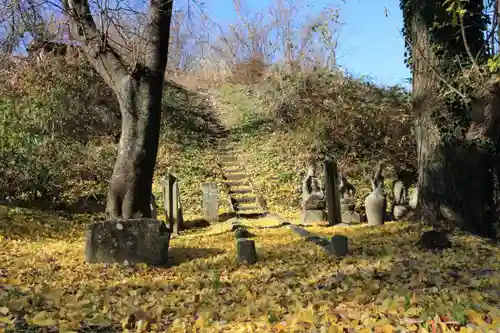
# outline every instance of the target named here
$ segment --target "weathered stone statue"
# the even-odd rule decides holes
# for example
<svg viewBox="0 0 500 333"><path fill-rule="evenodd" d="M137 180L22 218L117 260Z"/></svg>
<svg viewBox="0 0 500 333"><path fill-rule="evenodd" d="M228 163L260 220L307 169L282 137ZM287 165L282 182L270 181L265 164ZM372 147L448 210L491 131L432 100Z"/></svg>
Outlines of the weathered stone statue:
<svg viewBox="0 0 500 333"><path fill-rule="evenodd" d="M384 178L382 174L383 166L384 168L383 162L379 162L374 168L372 172L371 183L372 190L374 190L380 187L381 189L383 186Z"/></svg>
<svg viewBox="0 0 500 333"><path fill-rule="evenodd" d="M340 199L341 212L342 222L347 224L356 223L360 223L361 218L359 214L355 210L355 195L356 191L354 186L348 182L345 176L344 176L339 173L338 180L339 178L339 190L341 198Z"/></svg>
<svg viewBox="0 0 500 333"><path fill-rule="evenodd" d="M393 197L394 201L392 207L392 214L396 220L400 219L405 216L408 211L408 192L406 186L402 180L396 180L393 185Z"/></svg>
<svg viewBox="0 0 500 333"><path fill-rule="evenodd" d="M382 172L383 166L381 161L375 167L372 173L371 183L373 191L369 194L365 200L365 208L367 216L368 224L373 226L378 225L384 224L385 220L386 212L386 207L387 203L384 192L383 187L383 179Z"/></svg>
<svg viewBox="0 0 500 333"><path fill-rule="evenodd" d="M312 162L308 167L307 172L302 183L302 207L303 223L308 223L316 221L322 221L326 219L326 212L325 214L326 202L325 193L321 183L316 174L317 170L315 165Z"/></svg>

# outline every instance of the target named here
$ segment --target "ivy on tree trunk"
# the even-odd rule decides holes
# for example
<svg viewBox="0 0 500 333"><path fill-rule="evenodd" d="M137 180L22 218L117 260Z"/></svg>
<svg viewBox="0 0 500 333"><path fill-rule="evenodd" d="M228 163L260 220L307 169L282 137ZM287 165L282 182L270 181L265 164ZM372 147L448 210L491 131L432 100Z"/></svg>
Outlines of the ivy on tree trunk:
<svg viewBox="0 0 500 333"><path fill-rule="evenodd" d="M401 0L405 24L403 31L408 51L408 63L412 69L413 81L413 107L415 119L418 163L418 215L421 219L438 227L458 226L485 236L494 237L493 225L497 217L495 206L495 171L498 160L495 148L498 148L498 118L500 105L495 103L500 95L500 91L496 83L484 82L491 88L486 90L460 86L455 79L462 74L463 70L471 65L471 55L479 63L485 59L484 52L485 43L483 33L486 26L484 18L482 0L471 0L461 3L466 11L462 23L456 21L455 13L447 10L446 0Z"/></svg>
<svg viewBox="0 0 500 333"><path fill-rule="evenodd" d="M117 157L110 183L106 210L109 218L116 219L129 219L137 217L151 217L150 203L154 170L158 148L164 80L167 58L173 0L150 0L148 33L144 43L144 61L128 66L124 62L122 55L107 42L108 38L98 29L94 20L87 0L63 0L65 9L69 17L72 36L79 41L86 56L97 71L114 91L120 106L122 125Z"/></svg>

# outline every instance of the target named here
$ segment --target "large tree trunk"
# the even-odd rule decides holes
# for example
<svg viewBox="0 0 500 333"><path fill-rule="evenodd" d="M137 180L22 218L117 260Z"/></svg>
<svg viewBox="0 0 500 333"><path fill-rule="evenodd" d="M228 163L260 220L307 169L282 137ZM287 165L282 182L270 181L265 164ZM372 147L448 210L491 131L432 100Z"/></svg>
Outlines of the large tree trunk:
<svg viewBox="0 0 500 333"><path fill-rule="evenodd" d="M70 19L71 34L79 41L87 57L104 80L114 91L120 105L122 126L117 158L110 183L106 211L110 219L129 219L137 217L151 217L150 205L153 176L158 147L164 78L168 54L168 49L173 0L150 0L148 32L141 48L143 58L128 66L117 50L113 48L104 32L99 30L92 16L88 0L62 0Z"/></svg>
<svg viewBox="0 0 500 333"><path fill-rule="evenodd" d="M128 219L138 217L151 217L150 201L152 189L152 182L158 147L160 129L162 93L163 81L162 77L155 77L141 76L137 78L130 76L120 97L120 105L122 120L122 125L117 158L109 186L107 208L106 210L109 218L119 218Z"/></svg>
<svg viewBox="0 0 500 333"><path fill-rule="evenodd" d="M474 43L466 49L463 38L459 38L456 44L449 41L461 35L460 27L453 29L448 27L439 34L431 30L435 14L442 19L448 15L435 1L414 0L411 14L405 17L411 41L413 82L413 106L416 118L416 135L419 171L418 188L418 216L423 220L439 227L457 226L491 237L493 233L493 222L495 217L493 180L496 158L491 149L478 146L478 137L493 139L497 142L498 132L490 130L499 124L492 115L497 114L493 102L496 90L480 96L470 115L470 109L461 101L450 101L440 95L442 88L453 89L450 78L458 73L457 69L452 67L453 58L468 59L470 53L477 55L482 45L480 26L470 28L473 17L467 23L468 29L465 33ZM436 55L436 45L445 50L444 54ZM478 4L471 0L472 5L478 10ZM490 115L489 121L483 121L486 114Z"/></svg>

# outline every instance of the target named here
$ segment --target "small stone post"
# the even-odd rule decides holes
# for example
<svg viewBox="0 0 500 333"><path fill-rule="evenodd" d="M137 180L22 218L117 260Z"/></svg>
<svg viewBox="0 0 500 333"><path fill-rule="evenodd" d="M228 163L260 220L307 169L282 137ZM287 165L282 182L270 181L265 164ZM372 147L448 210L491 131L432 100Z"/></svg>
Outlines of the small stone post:
<svg viewBox="0 0 500 333"><path fill-rule="evenodd" d="M205 220L211 223L217 222L219 221L218 206L218 193L217 184L212 182L207 182L202 184L203 200L202 209L203 207L203 215Z"/></svg>
<svg viewBox="0 0 500 333"><path fill-rule="evenodd" d="M246 238L240 238L238 239L237 240L237 254L238 262L242 263L245 262L249 264L253 264L257 262L257 259L255 243L253 240Z"/></svg>
<svg viewBox="0 0 500 333"><path fill-rule="evenodd" d="M340 199L340 195L337 184L338 184L338 171L337 166L335 161L327 157L324 162L324 175L326 198L327 209L328 215L328 225L334 225L342 223L341 214Z"/></svg>
<svg viewBox="0 0 500 333"><path fill-rule="evenodd" d="M174 215L178 215L174 211L174 195L173 197L174 191L174 185L177 181L176 177L169 173L167 176L163 177L160 182L163 187L164 193L164 207L166 218L169 226L170 232L174 231L175 220Z"/></svg>

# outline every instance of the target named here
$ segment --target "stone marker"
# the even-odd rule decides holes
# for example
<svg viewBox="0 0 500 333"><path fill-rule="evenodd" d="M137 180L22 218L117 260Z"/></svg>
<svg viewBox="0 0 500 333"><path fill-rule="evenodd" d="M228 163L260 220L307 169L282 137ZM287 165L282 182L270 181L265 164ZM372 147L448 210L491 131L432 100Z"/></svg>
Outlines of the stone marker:
<svg viewBox="0 0 500 333"><path fill-rule="evenodd" d="M336 162L334 160L327 158L324 162L325 185L326 193L326 197L328 216L328 223L330 226L335 225L342 223L341 213L340 198L340 194L338 186L338 170Z"/></svg>
<svg viewBox="0 0 500 333"><path fill-rule="evenodd" d="M372 188L375 187L371 193L366 197L365 202L365 207L368 223L369 225L373 226L385 224L384 223L386 215L386 208L387 202L383 190L383 176L381 175L382 169L382 163L378 163L373 171L371 180Z"/></svg>
<svg viewBox="0 0 500 333"><path fill-rule="evenodd" d="M308 167L306 175L302 183L302 223L307 224L312 222L323 221L326 219L326 214L324 210L326 206L325 194L316 173L316 167L312 162Z"/></svg>
<svg viewBox="0 0 500 333"><path fill-rule="evenodd" d="M86 233L85 254L85 260L89 263L125 263L129 264L142 263L153 265L163 265L167 263L170 233L167 227L163 222L153 219L132 219L128 220L112 220L93 224L89 226Z"/></svg>
<svg viewBox="0 0 500 333"><path fill-rule="evenodd" d="M335 235L331 238L330 243L330 248L331 252L337 256L338 256L342 257L347 255L348 253L348 239L346 236L340 235Z"/></svg>
<svg viewBox="0 0 500 333"><path fill-rule="evenodd" d="M242 263L245 262L249 264L253 264L257 262L257 256L256 252L255 243L254 241L246 238L241 238L237 239L237 256L238 262Z"/></svg>
<svg viewBox="0 0 500 333"><path fill-rule="evenodd" d="M174 234L179 234L179 230L183 227L184 222L180 197L180 193L177 178L173 175L169 173L159 181L163 187L164 195L164 206L165 214L168 224L170 228Z"/></svg>
<svg viewBox="0 0 500 333"><path fill-rule="evenodd" d="M218 193L217 184L212 182L207 182L202 184L203 200L203 213L204 219L212 223L219 221L218 206Z"/></svg>

